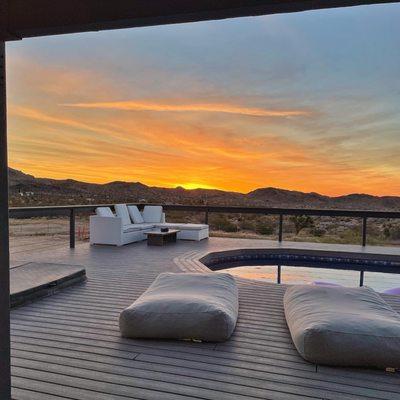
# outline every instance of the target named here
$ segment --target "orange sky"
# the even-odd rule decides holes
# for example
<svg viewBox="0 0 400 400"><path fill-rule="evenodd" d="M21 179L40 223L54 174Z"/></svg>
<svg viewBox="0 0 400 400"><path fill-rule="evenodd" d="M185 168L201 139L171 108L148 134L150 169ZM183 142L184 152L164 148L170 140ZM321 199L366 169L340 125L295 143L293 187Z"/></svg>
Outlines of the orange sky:
<svg viewBox="0 0 400 400"><path fill-rule="evenodd" d="M36 176L58 178L71 178L93 182L106 182L116 180L139 181L149 185L172 187L180 185L188 188L203 187L247 192L259 187L270 186L335 195L360 192L382 195L400 195L399 144L395 139L400 125L388 105L393 105L393 98L380 99L385 90L386 80L378 82L382 88L382 93L366 94L361 82L359 92L341 85L339 76L335 75L329 80L320 79L316 74L331 73L330 67L322 73L320 60L310 62L315 72L292 71L293 66L285 62L279 67L280 58L294 59L289 46L283 46L288 54L279 55L279 50L263 59L256 50L248 65L236 54L250 50L238 42L235 52L218 56L220 43L210 44L213 27L228 38L239 29L230 27L231 22L209 23L92 34L64 36L58 38L29 40L8 45L10 166ZM296 29L281 16L268 25L256 28L244 19L239 27L245 32L252 29L261 35L258 43L253 36L254 46L262 48L278 32L285 32L284 40L298 40L299 32L305 35L301 19ZM318 52L318 43L309 43L304 39L303 47ZM176 41L183 33L193 36L190 43ZM353 74L353 68L347 67L348 82ZM196 50L206 45L208 53ZM208 55L193 61L197 54ZM307 76L312 72L315 80Z"/></svg>
<svg viewBox="0 0 400 400"><path fill-rule="evenodd" d="M392 171L356 167L339 163L329 157L328 148L286 140L278 135L271 133L251 137L243 136L237 131L223 126L211 129L202 124L191 125L192 112L177 119L175 115L158 116L158 111L143 115L127 116L122 113L102 114L99 122L97 108L90 112L77 115L70 109L54 113L27 107L9 106L9 114L20 133L11 139L11 150L14 154L12 165L37 176L60 178L73 177L80 180L95 182L106 182L114 180L139 181L152 185L172 187L180 185L188 188L201 187L216 188L246 192L258 187L269 186L282 187L306 191L313 189L333 195L350 192L357 188L370 193L391 193L392 184L386 180ZM310 186L317 181L317 187ZM203 117L207 118L207 111Z"/></svg>

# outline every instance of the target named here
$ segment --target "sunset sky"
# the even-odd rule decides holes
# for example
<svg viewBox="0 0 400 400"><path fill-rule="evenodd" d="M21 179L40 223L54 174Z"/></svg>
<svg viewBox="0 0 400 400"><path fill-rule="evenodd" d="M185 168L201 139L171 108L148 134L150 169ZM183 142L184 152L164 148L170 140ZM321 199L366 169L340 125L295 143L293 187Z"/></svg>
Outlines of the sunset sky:
<svg viewBox="0 0 400 400"><path fill-rule="evenodd" d="M382 195L400 195L400 4L390 4L248 18L29 39L7 44L10 166L39 177L70 178L92 182L105 182L117 180L136 181L155 186L195 188L202 187L247 192L256 188L269 186L334 195L361 192Z"/></svg>

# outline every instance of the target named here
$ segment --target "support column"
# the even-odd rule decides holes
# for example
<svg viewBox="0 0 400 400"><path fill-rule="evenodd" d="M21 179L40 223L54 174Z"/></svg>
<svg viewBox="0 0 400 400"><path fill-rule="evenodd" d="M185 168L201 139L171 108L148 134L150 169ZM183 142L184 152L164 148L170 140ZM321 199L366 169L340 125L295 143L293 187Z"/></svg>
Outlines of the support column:
<svg viewBox="0 0 400 400"><path fill-rule="evenodd" d="M5 55L5 42L0 40L0 399L5 400L11 399L10 356L10 296L9 273L9 248L8 193L8 170L7 147L6 99Z"/></svg>

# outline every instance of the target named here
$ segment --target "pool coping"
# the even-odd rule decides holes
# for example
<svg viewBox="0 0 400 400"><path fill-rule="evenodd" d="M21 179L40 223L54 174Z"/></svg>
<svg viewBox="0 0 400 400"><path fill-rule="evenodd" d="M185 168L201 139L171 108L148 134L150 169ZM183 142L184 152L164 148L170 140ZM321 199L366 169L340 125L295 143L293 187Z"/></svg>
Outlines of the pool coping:
<svg viewBox="0 0 400 400"><path fill-rule="evenodd" d="M324 250L279 247L281 248L242 248L219 251L212 251L201 255L195 260L191 260L203 264L208 270L215 271L229 267L259 265L286 265L301 266L306 262L308 267L373 272L400 274L400 256L387 254Z"/></svg>

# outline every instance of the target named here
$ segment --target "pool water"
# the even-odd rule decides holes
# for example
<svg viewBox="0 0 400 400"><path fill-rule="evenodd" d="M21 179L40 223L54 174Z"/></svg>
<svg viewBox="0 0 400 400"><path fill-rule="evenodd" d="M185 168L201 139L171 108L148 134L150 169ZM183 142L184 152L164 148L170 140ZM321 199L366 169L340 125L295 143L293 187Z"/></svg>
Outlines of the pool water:
<svg viewBox="0 0 400 400"><path fill-rule="evenodd" d="M292 284L308 284L314 281L326 281L339 284L345 286L359 286L360 273L358 271L334 270L294 266L281 266L281 283ZM265 265L253 266L241 266L219 270L218 272L227 272L235 276L250 279L272 282L276 283L277 279L277 265ZM400 274L392 274L372 272L365 272L364 277L364 285L370 287L379 292L396 287L400 287Z"/></svg>

